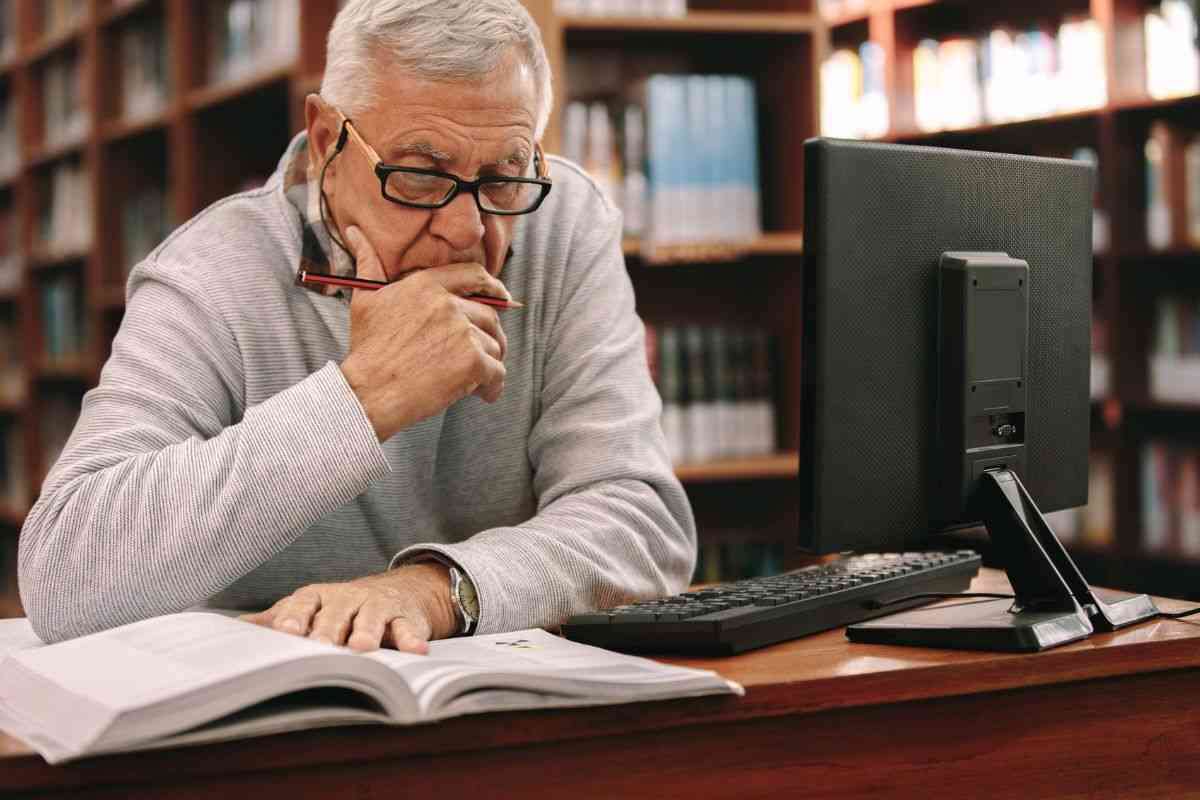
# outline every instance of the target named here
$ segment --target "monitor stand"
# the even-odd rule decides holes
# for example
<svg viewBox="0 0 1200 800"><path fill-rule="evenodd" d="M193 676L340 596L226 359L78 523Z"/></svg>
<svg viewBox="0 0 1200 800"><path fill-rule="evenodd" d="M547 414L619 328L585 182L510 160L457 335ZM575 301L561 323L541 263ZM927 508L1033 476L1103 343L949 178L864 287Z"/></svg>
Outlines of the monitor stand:
<svg viewBox="0 0 1200 800"><path fill-rule="evenodd" d="M1015 600L963 601L956 604L907 612L848 627L847 636L853 642L996 651L1038 651L1084 638L1096 631L1109 631L1157 616L1159 610L1145 594L1110 603L1100 600L1088 585L1013 470L1003 468L983 472L978 483L978 509L1005 567L1015 594Z"/></svg>

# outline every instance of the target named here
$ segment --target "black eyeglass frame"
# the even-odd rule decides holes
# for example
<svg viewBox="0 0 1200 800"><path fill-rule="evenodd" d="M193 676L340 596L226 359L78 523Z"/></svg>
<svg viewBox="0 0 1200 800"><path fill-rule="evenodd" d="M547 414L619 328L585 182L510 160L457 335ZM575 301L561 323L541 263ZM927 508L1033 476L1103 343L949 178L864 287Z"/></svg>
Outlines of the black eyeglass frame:
<svg viewBox="0 0 1200 800"><path fill-rule="evenodd" d="M519 216L532 213L538 210L552 189L553 183L548 174L544 155L540 143L535 143L534 160L536 178L496 176L484 176L472 181L463 179L450 173L427 169L386 164L371 145L364 140L350 120L343 117L342 130L339 136L339 145L343 145L347 137L354 139L372 161L374 173L380 181L381 193L384 199L402 206L426 210L434 210L446 207L465 190L472 195L480 212L497 216ZM387 188L389 176L397 173L411 174L444 179L453 182L453 186L442 200L435 203L421 203L399 199L388 194ZM504 211L485 208L479 196L480 187L498 183L522 183L540 187L540 194L529 208L518 211Z"/></svg>

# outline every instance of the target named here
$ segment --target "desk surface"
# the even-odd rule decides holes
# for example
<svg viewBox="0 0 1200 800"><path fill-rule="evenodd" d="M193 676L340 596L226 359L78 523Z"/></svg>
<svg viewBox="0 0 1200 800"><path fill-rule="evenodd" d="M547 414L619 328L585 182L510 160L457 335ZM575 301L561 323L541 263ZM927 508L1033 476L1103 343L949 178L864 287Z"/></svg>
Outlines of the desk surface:
<svg viewBox="0 0 1200 800"><path fill-rule="evenodd" d="M785 786L796 797L820 775L838 775L840 796L872 796L880 781L864 764L905 774L918 759L939 767L938 785L990 769L996 797L1036 797L1013 771L1031 771L1058 797L1117 797L1112 782L1088 784L1109 763L1149 784L1123 783L1133 796L1200 797L1200 708L1200 622L1158 620L1035 655L964 652L850 644L840 629L728 658L663 658L671 663L713 669L747 687L746 697L712 697L586 709L491 714L403 728L364 727L317 730L194 748L106 757L51 768L20 741L0 734L0 793L87 791L88 797L158 796L169 788L188 796L234 791L293 798L332 792L352 781L363 797L383 796L401 780L409 793L454 797L453 788L493 796L529 794L533 780L540 796L620 796L639 786L658 796L669 787L699 796L774 796ZM985 569L971 587L976 591L1008 591L1004 574ZM1144 758L1166 770L1163 781L1128 767ZM908 797L899 781L878 797ZM1162 599L1162 610L1181 610L1191 604ZM719 760L734 747L742 754L722 765ZM1144 793L1145 786L1160 786L1162 794ZM828 786L812 796L831 796Z"/></svg>

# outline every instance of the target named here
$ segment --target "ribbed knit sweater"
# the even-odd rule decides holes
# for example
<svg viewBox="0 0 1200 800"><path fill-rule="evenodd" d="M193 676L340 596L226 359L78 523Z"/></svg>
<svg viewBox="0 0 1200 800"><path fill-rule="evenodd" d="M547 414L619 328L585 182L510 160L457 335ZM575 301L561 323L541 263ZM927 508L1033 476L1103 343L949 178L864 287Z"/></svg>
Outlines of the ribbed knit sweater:
<svg viewBox="0 0 1200 800"><path fill-rule="evenodd" d="M671 467L659 422L661 404L646 368L644 333L620 249L620 216L582 172L565 160L550 159L554 188L541 210L519 221L502 281L528 307L500 315L508 341L505 392L494 405L469 397L381 443L338 366L350 350L350 302L296 286L305 217L285 197L283 175L304 140L300 135L266 186L222 200L183 225L130 273L125 315L97 387L85 394L80 419L22 529L19 552L20 595L36 633L48 643L199 605L259 609L309 583L352 580L424 554L436 553L463 566L481 596L479 634L556 624L572 613L683 589L695 562L695 530L691 510Z"/></svg>

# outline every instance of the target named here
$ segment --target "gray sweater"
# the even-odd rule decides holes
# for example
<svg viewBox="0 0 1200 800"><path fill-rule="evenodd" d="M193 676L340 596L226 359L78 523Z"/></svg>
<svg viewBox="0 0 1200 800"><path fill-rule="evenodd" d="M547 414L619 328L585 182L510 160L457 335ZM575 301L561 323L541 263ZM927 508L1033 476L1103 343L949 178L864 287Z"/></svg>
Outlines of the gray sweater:
<svg viewBox="0 0 1200 800"><path fill-rule="evenodd" d="M471 396L381 444L338 366L348 353L350 320L348 300L296 286L304 218L284 196L283 176L296 141L265 188L223 199L182 226L130 274L125 316L98 385L84 397L81 417L22 529L19 552L20 593L29 619L43 641L56 641L199 605L245 609L263 608L305 584L353 579L432 552L464 567L481 595L479 634L556 624L572 613L683 589L695 562L695 530L691 510L671 467L659 423L661 405L646 368L643 333L620 249L620 217L586 176L568 162L552 158L553 190L542 209L518 223L511 257L500 278L528 308L500 314L509 343L503 398L491 406Z"/></svg>

